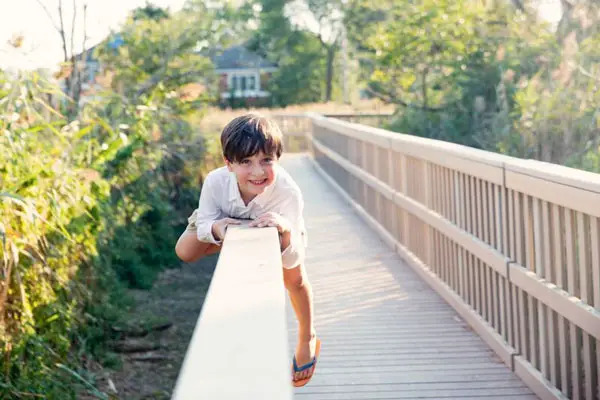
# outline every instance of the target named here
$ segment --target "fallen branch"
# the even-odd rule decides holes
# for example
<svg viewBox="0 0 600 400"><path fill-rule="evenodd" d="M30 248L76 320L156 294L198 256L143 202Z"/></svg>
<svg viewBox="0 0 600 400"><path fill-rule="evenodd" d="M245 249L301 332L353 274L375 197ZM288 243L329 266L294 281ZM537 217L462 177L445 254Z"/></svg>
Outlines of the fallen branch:
<svg viewBox="0 0 600 400"><path fill-rule="evenodd" d="M410 108L433 112L439 112L444 111L452 104L447 104L443 106L439 107L435 107L423 106L410 103L398 98L390 93L385 93L377 91L371 88L367 87L366 90L371 94L387 103L398 104L405 107Z"/></svg>
<svg viewBox="0 0 600 400"><path fill-rule="evenodd" d="M148 328L132 327L125 328L119 327L112 327L113 331L127 337L142 337L147 335L151 332L157 332L166 330L170 328L173 324L170 322L166 322L152 326Z"/></svg>
<svg viewBox="0 0 600 400"><path fill-rule="evenodd" d="M163 361L168 360L168 357L164 355L151 353L147 353L147 354L136 355L130 357L131 360L136 361L150 362Z"/></svg>
<svg viewBox="0 0 600 400"><path fill-rule="evenodd" d="M121 353L134 353L145 352L159 349L160 347L159 343L152 342L133 340L126 340L128 341L115 342L113 345L114 350Z"/></svg>

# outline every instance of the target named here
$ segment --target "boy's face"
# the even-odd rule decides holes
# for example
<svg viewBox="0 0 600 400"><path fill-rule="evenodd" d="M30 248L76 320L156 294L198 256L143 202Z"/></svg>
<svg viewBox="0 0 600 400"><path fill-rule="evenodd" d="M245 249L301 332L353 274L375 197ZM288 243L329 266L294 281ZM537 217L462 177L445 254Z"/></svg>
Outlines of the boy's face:
<svg viewBox="0 0 600 400"><path fill-rule="evenodd" d="M228 170L234 172L236 176L241 194L244 200L251 199L260 194L264 191L266 187L273 183L275 179L275 166L278 158L274 155L266 155L261 151L256 154L243 159L239 162L232 162L225 160Z"/></svg>

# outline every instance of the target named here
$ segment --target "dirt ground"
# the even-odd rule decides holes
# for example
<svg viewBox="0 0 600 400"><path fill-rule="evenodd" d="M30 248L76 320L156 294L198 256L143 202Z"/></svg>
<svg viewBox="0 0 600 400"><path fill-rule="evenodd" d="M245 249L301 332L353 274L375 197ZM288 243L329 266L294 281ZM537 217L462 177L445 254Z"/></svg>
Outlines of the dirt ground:
<svg viewBox="0 0 600 400"><path fill-rule="evenodd" d="M150 291L131 291L136 303L130 313L130 327L146 327L139 333L129 335L117 344L121 349L117 354L122 364L121 368L117 370L104 369L100 372L96 383L98 388L115 400L170 399L185 353L200 312L217 260L216 254L193 264L183 264L180 268L164 270ZM149 328L153 328L146 335L141 335Z"/></svg>

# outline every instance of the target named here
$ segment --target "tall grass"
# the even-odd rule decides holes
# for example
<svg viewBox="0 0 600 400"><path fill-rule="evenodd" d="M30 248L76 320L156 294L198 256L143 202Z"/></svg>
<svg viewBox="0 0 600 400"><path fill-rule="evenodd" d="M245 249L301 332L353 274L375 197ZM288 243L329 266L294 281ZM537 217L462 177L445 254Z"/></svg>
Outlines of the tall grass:
<svg viewBox="0 0 600 400"><path fill-rule="evenodd" d="M74 398L79 390L101 398L103 394L94 389L93 376L86 372L86 364L91 358L99 356L124 303L123 287L149 287L159 269L178 264L172 250L177 233L197 199L199 188L196 183L205 149L204 139L193 141L191 127L164 104L134 103L113 93L106 93L84 108L76 120L68 122L59 110L66 101L59 89L35 74L10 77L0 74L0 283L0 398L34 398L63 399Z"/></svg>

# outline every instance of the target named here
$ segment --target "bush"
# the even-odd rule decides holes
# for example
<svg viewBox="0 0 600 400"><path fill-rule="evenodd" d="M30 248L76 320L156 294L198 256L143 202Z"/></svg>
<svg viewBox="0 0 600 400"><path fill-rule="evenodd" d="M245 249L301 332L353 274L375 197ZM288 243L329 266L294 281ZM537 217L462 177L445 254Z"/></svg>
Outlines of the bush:
<svg viewBox="0 0 600 400"><path fill-rule="evenodd" d="M2 353L0 359L0 398L17 398L39 394L51 399L73 398L78 391L85 390L101 398L105 395L94 390L93 377L86 372L85 366L90 357L101 358L104 344L127 301L124 287L148 288L161 268L179 265L172 249L178 233L197 197L199 188L194 187L205 149L203 141L191 141L192 128L162 104L156 105L145 99L134 105L111 93L103 94L96 103L87 105L76 120L68 122L56 107L66 100L56 97L59 90L34 73L14 78L0 74L0 183L0 254L2 265L0 280L0 339ZM184 169L185 159L191 162Z"/></svg>

